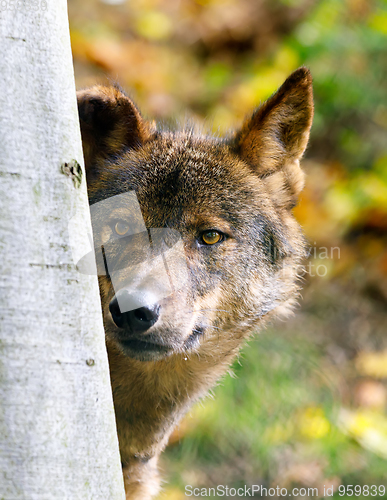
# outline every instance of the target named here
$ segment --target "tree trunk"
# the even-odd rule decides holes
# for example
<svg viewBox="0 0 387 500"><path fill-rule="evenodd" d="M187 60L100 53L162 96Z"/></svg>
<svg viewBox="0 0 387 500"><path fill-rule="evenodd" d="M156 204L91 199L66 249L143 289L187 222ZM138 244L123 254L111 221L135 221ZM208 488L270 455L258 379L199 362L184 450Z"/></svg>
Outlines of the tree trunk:
<svg viewBox="0 0 387 500"><path fill-rule="evenodd" d="M71 216L78 215L72 242L76 254L81 254L90 224L84 174L81 181L79 163L83 164L65 0L5 0L0 3L0 350L0 498L7 500L86 500L123 500L124 493L97 281L97 277L80 274L73 263L68 227Z"/></svg>

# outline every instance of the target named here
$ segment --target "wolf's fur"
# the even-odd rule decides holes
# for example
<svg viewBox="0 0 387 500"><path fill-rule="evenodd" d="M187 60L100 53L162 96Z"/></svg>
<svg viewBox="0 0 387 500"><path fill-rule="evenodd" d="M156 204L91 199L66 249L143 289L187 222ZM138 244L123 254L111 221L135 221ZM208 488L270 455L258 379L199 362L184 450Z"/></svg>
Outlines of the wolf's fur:
<svg viewBox="0 0 387 500"><path fill-rule="evenodd" d="M78 98L90 203L95 203L121 193L135 190L147 228L172 228L181 234L190 277L185 286L158 302L160 315L156 323L143 333L135 335L136 339L159 345L154 351L127 348L124 340L134 334L116 327L108 307L115 294L109 276L100 277L100 288L120 448L128 499L147 499L158 492L157 460L175 425L193 403L203 396L227 369L245 339L269 317L289 312L295 300L297 291L296 277L304 248L302 235L291 211L303 186L304 176L298 163L306 147L313 116L312 83L309 71L301 67L290 76L276 93L247 119L240 130L226 139L198 135L190 131L161 131L143 119L131 100L118 88L98 86L78 92ZM110 213L100 215L106 228L96 235L97 244L105 244L111 231ZM206 230L217 230L224 239L213 245L206 245L202 238ZM140 268L138 281L146 282L149 273L145 264ZM127 270L119 272L118 288L126 286ZM120 258L130 261L133 251L127 255L124 249Z"/></svg>

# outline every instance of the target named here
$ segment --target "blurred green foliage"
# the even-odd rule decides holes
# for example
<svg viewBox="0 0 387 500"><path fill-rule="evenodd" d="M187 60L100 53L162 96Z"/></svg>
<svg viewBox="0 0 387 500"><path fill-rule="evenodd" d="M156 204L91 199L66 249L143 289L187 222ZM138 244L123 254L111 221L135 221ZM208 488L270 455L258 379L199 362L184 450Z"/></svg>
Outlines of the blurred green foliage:
<svg viewBox="0 0 387 500"><path fill-rule="evenodd" d="M234 377L227 377L216 391L214 400L207 400L193 411L190 418L197 423L190 428L191 422L188 418L180 446L171 446L167 455L167 470L173 470L172 481L182 492L186 484L212 485L226 484L238 487L248 484L262 484L267 487L280 485L289 489L297 485L316 486L322 493L324 485L334 485L335 490L341 484L383 484L386 478L386 460L360 447L351 437L347 437L337 425L339 419L341 396L338 392L339 383L334 373L324 370L324 356L311 341L294 331L290 337L279 331L267 331L244 350L242 364L234 363Z"/></svg>

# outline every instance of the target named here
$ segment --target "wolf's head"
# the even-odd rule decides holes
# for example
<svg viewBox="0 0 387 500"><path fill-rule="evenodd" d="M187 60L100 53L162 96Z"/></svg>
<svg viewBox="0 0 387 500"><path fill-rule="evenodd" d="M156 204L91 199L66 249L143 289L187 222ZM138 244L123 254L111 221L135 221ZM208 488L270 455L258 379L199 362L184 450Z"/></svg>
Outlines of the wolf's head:
<svg viewBox="0 0 387 500"><path fill-rule="evenodd" d="M144 361L160 359L170 355L186 357L195 352L213 357L221 345L226 352L234 351L249 332L266 317L288 310L294 301L297 289L296 280L303 249L303 238L291 212L305 181L299 163L306 147L313 116L312 80L308 69L300 68L289 77L276 93L247 119L240 130L224 139L200 135L189 130L165 131L144 120L132 101L118 88L98 86L78 92L78 100L95 246L104 249L100 285L105 326L108 340L126 355Z"/></svg>

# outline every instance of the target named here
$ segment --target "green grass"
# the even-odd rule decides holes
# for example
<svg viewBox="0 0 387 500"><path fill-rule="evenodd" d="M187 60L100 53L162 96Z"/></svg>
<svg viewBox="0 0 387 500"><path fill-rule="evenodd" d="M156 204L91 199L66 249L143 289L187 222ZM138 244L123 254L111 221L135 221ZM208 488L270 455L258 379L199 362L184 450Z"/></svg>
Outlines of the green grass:
<svg viewBox="0 0 387 500"><path fill-rule="evenodd" d="M310 340L294 332L284 332L269 330L260 335L245 348L239 361L233 364L234 377L227 375L215 390L213 399L207 399L193 410L187 421L189 429L178 445L171 445L166 451L167 469L170 474L169 483L183 492L187 481L198 486L214 487L218 484L227 484L231 487L239 487L245 484L284 485L289 488L294 485L306 486L301 474L297 475L297 466L303 465L306 475L320 474L322 483L329 485L331 479L335 484L372 485L387 484L387 470L386 461L364 449L355 441L341 432L335 424L341 404L339 392L326 366L323 352Z"/></svg>

